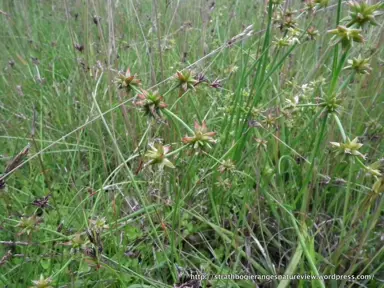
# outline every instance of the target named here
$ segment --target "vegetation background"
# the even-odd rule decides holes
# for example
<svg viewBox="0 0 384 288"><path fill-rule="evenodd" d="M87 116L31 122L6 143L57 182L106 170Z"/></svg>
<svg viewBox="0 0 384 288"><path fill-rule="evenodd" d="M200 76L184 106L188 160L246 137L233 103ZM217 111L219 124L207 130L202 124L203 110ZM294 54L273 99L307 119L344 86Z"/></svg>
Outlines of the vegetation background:
<svg viewBox="0 0 384 288"><path fill-rule="evenodd" d="M11 1L1 0L0 5L0 68L0 287L359 287L384 287L384 245L383 74L383 2L306 1L172 0L115 0ZM225 280L192 281L187 273L274 275L278 274L355 275L353 280L257 280L253 281ZM359 275L373 275L373 279L358 279Z"/></svg>

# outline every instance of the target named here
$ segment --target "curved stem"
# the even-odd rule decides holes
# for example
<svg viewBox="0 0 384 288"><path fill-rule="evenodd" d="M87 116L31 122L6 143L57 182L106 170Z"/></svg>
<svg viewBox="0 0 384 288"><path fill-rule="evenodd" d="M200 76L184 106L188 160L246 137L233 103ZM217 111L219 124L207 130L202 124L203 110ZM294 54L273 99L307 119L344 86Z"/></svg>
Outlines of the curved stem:
<svg viewBox="0 0 384 288"><path fill-rule="evenodd" d="M171 117L175 119L181 124L190 132L193 134L194 134L194 132L185 122L172 112L170 110L166 109L163 109L165 115L166 113L166 115Z"/></svg>
<svg viewBox="0 0 384 288"><path fill-rule="evenodd" d="M171 156L176 154L183 150L184 149L190 145L185 145L167 154L167 156Z"/></svg>
<svg viewBox="0 0 384 288"><path fill-rule="evenodd" d="M343 142L346 142L347 138L345 132L345 131L339 118L337 114L335 113L333 113L333 116L337 124L343 139Z"/></svg>

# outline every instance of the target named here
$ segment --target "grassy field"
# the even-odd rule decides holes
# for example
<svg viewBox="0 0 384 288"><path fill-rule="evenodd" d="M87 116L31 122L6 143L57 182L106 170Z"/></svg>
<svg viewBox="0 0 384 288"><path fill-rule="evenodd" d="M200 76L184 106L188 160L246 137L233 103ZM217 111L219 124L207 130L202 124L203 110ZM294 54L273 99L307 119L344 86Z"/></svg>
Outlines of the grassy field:
<svg viewBox="0 0 384 288"><path fill-rule="evenodd" d="M384 72L383 1L370 3L318 0L311 1L179 0L19 0L0 0L0 287L243 287L384 287ZM190 274L257 275L257 279L225 279L193 280ZM267 275L298 275L323 276L313 280L272 279ZM330 279L333 274L346 275L344 279Z"/></svg>

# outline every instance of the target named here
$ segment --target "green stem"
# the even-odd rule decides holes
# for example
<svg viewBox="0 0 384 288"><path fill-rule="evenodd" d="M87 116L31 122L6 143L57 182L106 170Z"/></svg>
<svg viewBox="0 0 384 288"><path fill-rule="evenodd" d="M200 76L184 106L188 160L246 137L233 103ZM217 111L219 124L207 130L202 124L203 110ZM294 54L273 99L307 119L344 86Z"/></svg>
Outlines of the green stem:
<svg viewBox="0 0 384 288"><path fill-rule="evenodd" d="M62 270L63 272L65 268L72 262L72 258L70 259L61 267L59 271L54 274L51 278L54 278L61 274Z"/></svg>
<svg viewBox="0 0 384 288"><path fill-rule="evenodd" d="M167 154L167 156L171 156L176 154L178 153L189 146L190 145L185 145Z"/></svg>
<svg viewBox="0 0 384 288"><path fill-rule="evenodd" d="M365 170L369 170L369 168L357 157L355 157L356 160L360 167L364 169Z"/></svg>
<svg viewBox="0 0 384 288"><path fill-rule="evenodd" d="M273 6L272 1L269 1L268 14L268 22L265 37L263 47L263 52L267 51L269 48L271 32L271 27L273 12ZM263 82L266 69L266 66L268 58L268 53L265 53L263 59L260 63L261 63L261 70L260 79L260 83Z"/></svg>
<svg viewBox="0 0 384 288"><path fill-rule="evenodd" d="M337 12L336 25L339 25L340 20L341 16L341 10L342 4L342 0L338 0Z"/></svg>
<svg viewBox="0 0 384 288"><path fill-rule="evenodd" d="M340 93L353 79L355 75L355 72L352 72L350 75L340 86L337 91L337 93Z"/></svg>
<svg viewBox="0 0 384 288"><path fill-rule="evenodd" d="M318 107L321 105L317 104L309 103L307 104L300 104L293 106L296 107Z"/></svg>
<svg viewBox="0 0 384 288"><path fill-rule="evenodd" d="M349 166L350 164L349 170L347 187L344 204L343 215L343 222L345 228L346 219L348 208L350 196L351 190L351 186L353 171L353 166L354 162L352 156L349 161ZM345 231L345 229L342 230Z"/></svg>
<svg viewBox="0 0 384 288"><path fill-rule="evenodd" d="M282 57L274 67L273 65L270 71L265 78L261 84L260 87L263 87L265 83L274 72L283 64L286 59L297 46L297 44L293 44L289 49ZM277 59L277 54L276 57Z"/></svg>
<svg viewBox="0 0 384 288"><path fill-rule="evenodd" d="M323 120L321 127L320 133L317 139L314 150L313 151L311 157L311 162L309 170L303 184L302 189L299 195L303 195L303 198L301 210L303 217L305 217L310 199L308 191L308 185L310 181L311 178L314 165L316 156L318 155L318 152L320 147L321 141L323 138L327 120L328 118L328 114L326 114Z"/></svg>
<svg viewBox="0 0 384 288"><path fill-rule="evenodd" d="M345 132L345 131L339 118L337 114L335 113L333 113L333 116L337 124L343 139L343 142L346 142L347 138Z"/></svg>
<svg viewBox="0 0 384 288"><path fill-rule="evenodd" d="M333 63L332 67L332 78L336 77L335 76L338 62L339 46L337 44L334 49ZM341 14L341 10L342 0L338 0L337 12L336 25L337 27L339 24Z"/></svg>
<svg viewBox="0 0 384 288"><path fill-rule="evenodd" d="M161 95L164 97L174 90L180 86L178 85L173 85L170 89L163 94Z"/></svg>
<svg viewBox="0 0 384 288"><path fill-rule="evenodd" d="M166 115L171 117L175 119L181 124L190 132L193 134L194 134L194 132L185 122L172 112L171 111L167 109L163 109L164 114L166 114Z"/></svg>
<svg viewBox="0 0 384 288"><path fill-rule="evenodd" d="M309 250L308 249L307 241L308 235L307 231L303 231L305 234L305 236L303 235L302 234L295 218L293 215L290 215L295 230L299 239L300 244L303 250L310 267L312 271L316 276L320 275L315 264L312 256ZM320 278L317 280L320 287L325 288L325 283ZM304 229L305 225L303 228Z"/></svg>
<svg viewBox="0 0 384 288"><path fill-rule="evenodd" d="M332 95L336 87L338 78L344 65L346 59L348 55L349 49L348 47L344 52L342 56L338 65L334 65L333 70L333 74L331 82L330 90L329 95L330 96ZM337 55L336 58L337 60Z"/></svg>

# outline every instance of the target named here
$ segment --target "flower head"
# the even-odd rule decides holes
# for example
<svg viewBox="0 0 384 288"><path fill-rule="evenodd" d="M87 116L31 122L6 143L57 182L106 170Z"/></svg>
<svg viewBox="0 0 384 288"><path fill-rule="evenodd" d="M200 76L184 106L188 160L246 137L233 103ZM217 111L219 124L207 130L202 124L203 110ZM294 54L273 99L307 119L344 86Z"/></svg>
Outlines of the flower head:
<svg viewBox="0 0 384 288"><path fill-rule="evenodd" d="M267 147L268 141L260 138L254 138L257 144L257 148L261 148L266 149Z"/></svg>
<svg viewBox="0 0 384 288"><path fill-rule="evenodd" d="M369 64L370 58L362 58L360 54L357 58L349 59L348 62L349 65L344 68L345 69L351 69L355 71L356 73L361 74L369 74L372 69Z"/></svg>
<svg viewBox="0 0 384 288"><path fill-rule="evenodd" d="M236 167L234 163L231 159L227 159L229 160L224 160L221 164L218 169L220 173L230 172L234 171Z"/></svg>
<svg viewBox="0 0 384 288"><path fill-rule="evenodd" d="M384 177L381 177L377 179L374 184L372 188L373 192L377 194L379 194L384 193Z"/></svg>
<svg viewBox="0 0 384 288"><path fill-rule="evenodd" d="M281 31L285 31L290 28L294 28L297 26L297 22L295 19L294 14L298 11L294 11L289 9L283 14L278 15L276 20L278 20L275 22L278 22L278 25Z"/></svg>
<svg viewBox="0 0 384 288"><path fill-rule="evenodd" d="M127 92L129 92L133 89L139 87L141 84L141 80L137 78L137 76L136 74L132 75L129 68L128 68L125 74L121 73L120 72L118 76L115 80L115 84L116 83L118 88L121 89L126 89Z"/></svg>
<svg viewBox="0 0 384 288"><path fill-rule="evenodd" d="M262 121L263 124L269 128L276 126L277 122L277 120L280 118L275 116L271 113L270 112L267 116L266 115Z"/></svg>
<svg viewBox="0 0 384 288"><path fill-rule="evenodd" d="M275 37L275 41L274 39L273 44L277 46L278 48L282 48L285 47L290 46L291 43L290 42L288 37L283 37L279 38Z"/></svg>
<svg viewBox="0 0 384 288"><path fill-rule="evenodd" d="M216 89L222 88L222 85L221 80L217 79L216 79L212 82L211 82L209 86Z"/></svg>
<svg viewBox="0 0 384 288"><path fill-rule="evenodd" d="M344 48L347 48L351 46L353 42L357 42L360 43L364 42L364 38L361 34L361 30L359 29L354 29L348 28L344 26L339 26L335 29L329 30L328 33L335 35L331 38L334 39L339 38L339 40L337 40L332 44L336 44L340 42Z"/></svg>
<svg viewBox="0 0 384 288"><path fill-rule="evenodd" d="M319 32L316 28L312 26L313 27L308 28L306 32L307 36L310 40L314 40L315 38L319 36Z"/></svg>
<svg viewBox="0 0 384 288"><path fill-rule="evenodd" d="M98 217L95 219L91 219L89 220L89 224L90 228L96 231L102 231L104 229L109 229L109 225L106 224L106 218L104 217Z"/></svg>
<svg viewBox="0 0 384 288"><path fill-rule="evenodd" d="M146 157L148 161L145 165L145 166L158 164L161 170L165 166L166 166L170 168L175 168L175 167L166 157L170 150L171 150L170 146L163 146L163 145L159 143L155 143L154 145L150 145L150 149L145 155L145 159Z"/></svg>
<svg viewBox="0 0 384 288"><path fill-rule="evenodd" d="M161 110L167 107L168 105L164 102L164 98L161 96L156 92L150 92L143 90L142 89L142 93L136 96L140 99L139 100L135 102L135 105L142 108L146 115L152 116L157 119L161 116Z"/></svg>
<svg viewBox="0 0 384 288"><path fill-rule="evenodd" d="M37 199L32 202L32 205L36 206L42 209L44 209L50 206L49 203L49 199L51 196L52 195L48 195L42 198L38 199Z"/></svg>
<svg viewBox="0 0 384 288"><path fill-rule="evenodd" d="M180 97L189 89L191 89L195 90L195 86L198 82L199 81L194 78L194 74L192 71L188 70L184 72L177 71L175 78L178 83L178 85L180 88L179 93L179 97Z"/></svg>
<svg viewBox="0 0 384 288"><path fill-rule="evenodd" d="M372 175L380 177L380 176L384 176L384 157L383 159L379 159L379 160L366 167L367 168L367 172Z"/></svg>
<svg viewBox="0 0 384 288"><path fill-rule="evenodd" d="M32 283L35 285L31 288L53 288L53 286L49 285L52 283L52 279L48 277L49 278L44 278L44 277L41 273L39 280L32 280Z"/></svg>
<svg viewBox="0 0 384 288"><path fill-rule="evenodd" d="M329 143L333 146L341 153L350 155L362 157L364 160L365 156L362 153L358 151L363 145L364 144L358 143L358 139L357 137L352 140L352 141L348 138L346 142L345 143L331 142Z"/></svg>
<svg viewBox="0 0 384 288"><path fill-rule="evenodd" d="M16 226L22 228L22 231L18 234L21 235L25 233L30 236L31 232L38 230L39 227L38 226L40 223L40 219L35 215L28 217L21 217L19 224Z"/></svg>
<svg viewBox="0 0 384 288"><path fill-rule="evenodd" d="M316 6L316 4L314 0L308 0L306 1L305 2L305 10L311 13L312 12L313 12Z"/></svg>
<svg viewBox="0 0 384 288"><path fill-rule="evenodd" d="M208 81L208 80L204 74L202 73L198 73L200 74L197 74L195 78L196 82L194 85L195 86L201 83L207 83Z"/></svg>
<svg viewBox="0 0 384 288"><path fill-rule="evenodd" d="M207 129L206 121L203 121L201 125L196 120L194 125L195 131L195 135L191 137L186 136L182 139L183 143L187 144L192 145L194 149L200 148L202 149L208 146L209 148L209 143L216 143L216 140L213 138L216 134L216 132L208 132L208 127Z"/></svg>
<svg viewBox="0 0 384 288"><path fill-rule="evenodd" d="M301 30L297 28L289 28L287 29L290 36L293 37L299 37L301 34Z"/></svg>
<svg viewBox="0 0 384 288"><path fill-rule="evenodd" d="M300 44L300 42L298 38L293 36L287 36L279 38L275 37L275 41L273 41L274 46L275 45L279 48L281 48L294 45L295 44Z"/></svg>
<svg viewBox="0 0 384 288"><path fill-rule="evenodd" d="M73 235L70 241L62 243L66 246L71 246L72 251L76 251L76 249L80 249L85 247L86 241L82 235L81 233L77 233Z"/></svg>
<svg viewBox="0 0 384 288"><path fill-rule="evenodd" d="M342 99L337 95L333 95L331 96L330 96L318 99L320 101L319 106L326 108L326 109L328 112L329 113L338 113L341 109L342 105L341 107Z"/></svg>
<svg viewBox="0 0 384 288"><path fill-rule="evenodd" d="M345 19L350 22L348 22L347 27L353 26L361 27L368 23L372 25L376 25L378 24L375 19L375 15L376 16L381 14L381 12L377 11L383 7L383 3L377 3L373 5L370 5L363 1L352 1L350 2L349 3L350 9L348 17Z"/></svg>
<svg viewBox="0 0 384 288"><path fill-rule="evenodd" d="M215 183L215 185L224 190L230 190L232 188L232 184L230 179L227 178L223 179L222 177L218 177L218 182Z"/></svg>

